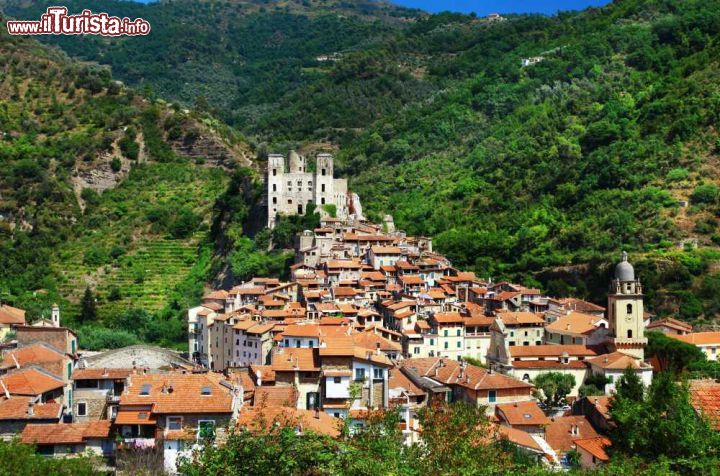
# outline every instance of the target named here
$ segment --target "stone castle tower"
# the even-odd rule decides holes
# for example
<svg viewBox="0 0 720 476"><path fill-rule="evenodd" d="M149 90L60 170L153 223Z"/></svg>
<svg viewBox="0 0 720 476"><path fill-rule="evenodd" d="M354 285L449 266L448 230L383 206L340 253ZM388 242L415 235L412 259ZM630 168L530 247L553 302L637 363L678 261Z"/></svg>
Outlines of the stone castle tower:
<svg viewBox="0 0 720 476"><path fill-rule="evenodd" d="M335 205L338 218L347 218L348 208L347 180L333 178L334 161L332 154L320 153L316 156L314 172L309 170L307 159L294 151L290 151L288 159L279 154L270 154L268 158L267 181L268 227L273 228L279 214L287 215L304 214L307 210L308 204L315 204L319 209L324 205Z"/></svg>
<svg viewBox="0 0 720 476"><path fill-rule="evenodd" d="M642 287L640 281L636 279L633 266L627 261L627 252L622 252L622 259L615 267L614 279L611 281L608 296L608 316L610 335L609 343L612 349L644 360L644 349L647 344L647 340L644 335L645 327Z"/></svg>

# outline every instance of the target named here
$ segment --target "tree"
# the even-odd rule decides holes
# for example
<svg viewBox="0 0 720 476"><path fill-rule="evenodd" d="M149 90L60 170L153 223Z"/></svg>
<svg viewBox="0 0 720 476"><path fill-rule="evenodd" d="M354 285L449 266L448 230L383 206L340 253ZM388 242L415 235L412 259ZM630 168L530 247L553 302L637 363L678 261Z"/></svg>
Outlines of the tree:
<svg viewBox="0 0 720 476"><path fill-rule="evenodd" d="M628 380L627 385L620 385L611 405L610 413L616 427L610 432L613 442L612 451L630 456L637 456L647 461L668 460L672 469L682 472L702 473L708 468L717 467L717 459L720 452L720 438L705 418L697 414L690 402L689 391L686 384L676 382L673 373L663 372L656 375L651 386L645 394L641 393L642 386L631 382L631 372L626 372L622 378Z"/></svg>
<svg viewBox="0 0 720 476"><path fill-rule="evenodd" d="M563 403L567 395L571 392L575 385L576 381L574 375L557 372L546 372L538 375L533 382L536 387L537 396L550 408L556 407Z"/></svg>
<svg viewBox="0 0 720 476"><path fill-rule="evenodd" d="M659 363L662 370L671 372L676 374L684 371L690 366L695 363L703 363L706 359L705 354L697 347L673 338L659 332L647 332L648 341L647 352L648 357L655 357Z"/></svg>
<svg viewBox="0 0 720 476"><path fill-rule="evenodd" d="M95 321L97 317L97 314L95 298L89 286L87 286L84 293L81 304L80 323L86 323Z"/></svg>
<svg viewBox="0 0 720 476"><path fill-rule="evenodd" d="M94 471L94 460L82 456L60 459L50 458L36 454L33 446L21 443L18 438L8 441L0 440L0 475L4 476L17 475L37 475L60 476L87 476L101 473Z"/></svg>
<svg viewBox="0 0 720 476"><path fill-rule="evenodd" d="M616 386L616 399L627 399L636 402L641 402L644 396L645 388L636 372L631 368L627 368L623 373Z"/></svg>

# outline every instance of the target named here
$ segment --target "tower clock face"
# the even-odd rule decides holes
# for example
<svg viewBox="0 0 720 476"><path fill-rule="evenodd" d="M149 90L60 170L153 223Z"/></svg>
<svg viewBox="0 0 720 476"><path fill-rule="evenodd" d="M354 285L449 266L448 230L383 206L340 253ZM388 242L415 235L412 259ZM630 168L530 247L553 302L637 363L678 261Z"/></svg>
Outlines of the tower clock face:
<svg viewBox="0 0 720 476"><path fill-rule="evenodd" d="M629 315L626 315L625 319L627 322L631 322L633 318L633 316L628 314Z"/></svg>

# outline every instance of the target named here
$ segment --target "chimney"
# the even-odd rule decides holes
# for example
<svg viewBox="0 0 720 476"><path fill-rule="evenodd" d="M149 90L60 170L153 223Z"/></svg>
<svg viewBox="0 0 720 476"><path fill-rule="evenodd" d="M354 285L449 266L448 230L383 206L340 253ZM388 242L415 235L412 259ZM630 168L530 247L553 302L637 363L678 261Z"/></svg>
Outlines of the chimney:
<svg viewBox="0 0 720 476"><path fill-rule="evenodd" d="M319 408L316 407L315 410L314 418L319 420L320 418L320 412Z"/></svg>
<svg viewBox="0 0 720 476"><path fill-rule="evenodd" d="M379 356L381 353L381 345L378 341L376 344L376 352Z"/></svg>
<svg viewBox="0 0 720 476"><path fill-rule="evenodd" d="M102 376L107 377L109 375L108 370L106 367L104 368L103 369Z"/></svg>
<svg viewBox="0 0 720 476"><path fill-rule="evenodd" d="M34 414L34 403L33 401L29 401L28 403L28 407L27 412L28 416L33 416Z"/></svg>
<svg viewBox="0 0 720 476"><path fill-rule="evenodd" d="M2 380L0 380L0 384L2 387L3 392L5 396L5 398L9 399L10 398L10 394L7 388Z"/></svg>
<svg viewBox="0 0 720 476"><path fill-rule="evenodd" d="M256 373L257 377L256 378L256 384L259 388L262 384L262 373L259 369Z"/></svg>
<svg viewBox="0 0 720 476"><path fill-rule="evenodd" d="M56 327L60 327L60 312L59 307L56 303L52 305L51 316L51 320L55 328Z"/></svg>

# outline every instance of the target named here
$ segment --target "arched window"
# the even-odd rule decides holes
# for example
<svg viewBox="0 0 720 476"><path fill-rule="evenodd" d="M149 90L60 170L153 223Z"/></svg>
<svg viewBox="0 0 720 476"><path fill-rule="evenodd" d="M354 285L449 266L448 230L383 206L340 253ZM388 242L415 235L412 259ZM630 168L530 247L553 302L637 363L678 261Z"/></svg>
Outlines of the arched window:
<svg viewBox="0 0 720 476"><path fill-rule="evenodd" d="M632 304L628 303L626 307L627 311L627 314L632 314L633 311Z"/></svg>
<svg viewBox="0 0 720 476"><path fill-rule="evenodd" d="M530 379L530 378L529 374L524 374L522 378L523 381L529 381Z"/></svg>
<svg viewBox="0 0 720 476"><path fill-rule="evenodd" d="M627 338L632 338L633 336L632 330L630 329L628 329L627 332Z"/></svg>
<svg viewBox="0 0 720 476"><path fill-rule="evenodd" d="M277 184L273 184L272 188L273 192L276 192L277 190Z"/></svg>
<svg viewBox="0 0 720 476"><path fill-rule="evenodd" d="M277 174L277 169L273 169L272 174L273 172L273 176L276 176Z"/></svg>

